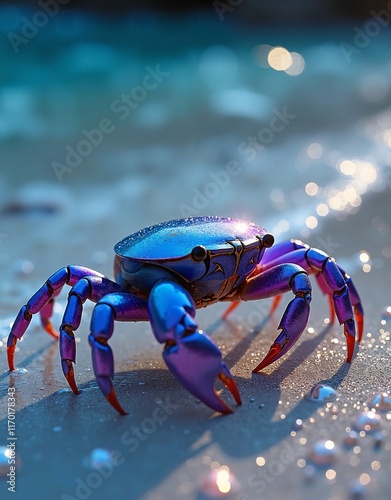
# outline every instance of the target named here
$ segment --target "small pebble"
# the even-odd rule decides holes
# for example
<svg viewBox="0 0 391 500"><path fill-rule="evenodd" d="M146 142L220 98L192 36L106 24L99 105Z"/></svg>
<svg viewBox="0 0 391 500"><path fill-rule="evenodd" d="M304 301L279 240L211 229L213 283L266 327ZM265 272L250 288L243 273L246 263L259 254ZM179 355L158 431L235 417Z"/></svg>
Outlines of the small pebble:
<svg viewBox="0 0 391 500"><path fill-rule="evenodd" d="M292 426L293 430L299 430L303 429L304 425L303 421L300 419L296 419L296 420Z"/></svg>
<svg viewBox="0 0 391 500"><path fill-rule="evenodd" d="M369 409L374 409L381 412L386 412L391 410L391 396L386 392L381 392L376 394L367 401L367 405Z"/></svg>
<svg viewBox="0 0 391 500"><path fill-rule="evenodd" d="M311 462L315 464L320 466L329 465L336 461L340 453L338 446L331 440L320 440L315 442L309 455Z"/></svg>
<svg viewBox="0 0 391 500"><path fill-rule="evenodd" d="M355 420L353 425L356 430L361 431L365 431L366 433L370 433L380 429L381 425L381 416L374 412L370 411L362 411Z"/></svg>
<svg viewBox="0 0 391 500"><path fill-rule="evenodd" d="M337 392L331 387L324 384L316 384L305 394L305 398L310 401L315 402L327 402L335 400L337 396Z"/></svg>

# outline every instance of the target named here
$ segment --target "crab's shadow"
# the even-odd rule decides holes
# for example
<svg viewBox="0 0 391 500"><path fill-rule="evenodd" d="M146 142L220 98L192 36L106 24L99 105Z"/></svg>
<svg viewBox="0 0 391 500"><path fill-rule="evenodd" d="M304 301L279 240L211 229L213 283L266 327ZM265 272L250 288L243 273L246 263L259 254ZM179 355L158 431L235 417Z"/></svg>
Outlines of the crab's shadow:
<svg viewBox="0 0 391 500"><path fill-rule="evenodd" d="M281 383L311 353L331 328L327 327L315 337L304 340L278 367L268 374L255 374L251 377L235 377L243 399L243 406L237 407L225 390L223 397L236 412L228 416L213 415L210 409L199 403L183 389L163 365L156 369L126 370L116 374L115 385L119 399L130 414L121 418L107 405L94 379L80 385L81 395L77 397L65 389L31 403L31 392L55 379L60 371L56 343L47 343L33 354L24 359L19 366L29 368L29 377L23 380L7 372L0 376L0 385L3 402L6 398L6 385L15 387L19 405L25 398L26 404L16 415L18 434L18 450L23 466L20 471L18 486L20 494L28 496L35 487L46 497L78 497L78 485L87 483L93 471L83 464L93 449L100 448L111 450L115 454L117 462L107 477L102 476L99 487L92 488L94 499L103 500L109 495L124 498L139 498L160 484L190 461L196 464L195 475L202 466L202 458L206 453L213 461L213 449L220 449L224 456L239 459L259 454L289 437L296 419L307 420L320 407L302 399L286 416L284 420L274 418L281 396ZM258 327L244 336L224 357L230 369L244 357L268 320L267 317ZM350 366L344 363L327 382L336 389L348 372ZM0 420L1 435L7 435L7 418ZM153 351L154 363L161 363L160 350ZM35 368L43 361L40 372ZM254 396L255 401L251 402L250 396Z"/></svg>
<svg viewBox="0 0 391 500"><path fill-rule="evenodd" d="M289 353L289 357L283 356L283 363L280 363L277 370L281 377L281 381L291 373L300 364L312 354L314 353L318 346L330 332L333 328L333 324L327 324L320 333L306 340L304 332L302 337ZM270 336L269 327L267 332L264 332L265 327L274 321L274 317L269 315L244 335L242 339L224 356L224 360L229 367L235 366L244 357L248 356L254 342L264 333ZM211 335L226 325L234 332L238 327L234 320L227 319L219 319L206 330ZM346 370L348 371L350 365L346 363ZM255 362L254 367L261 361L261 357L256 364Z"/></svg>

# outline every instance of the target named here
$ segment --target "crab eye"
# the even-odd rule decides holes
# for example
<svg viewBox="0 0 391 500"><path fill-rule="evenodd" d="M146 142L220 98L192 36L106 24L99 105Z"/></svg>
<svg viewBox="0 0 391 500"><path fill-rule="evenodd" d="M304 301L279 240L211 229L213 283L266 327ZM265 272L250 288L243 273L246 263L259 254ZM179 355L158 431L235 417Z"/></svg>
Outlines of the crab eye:
<svg viewBox="0 0 391 500"><path fill-rule="evenodd" d="M191 254L192 259L196 262L199 262L204 261L207 255L207 251L205 247L201 245L200 245L193 247Z"/></svg>
<svg viewBox="0 0 391 500"><path fill-rule="evenodd" d="M274 241L274 237L272 234L268 233L267 233L262 236L262 242L264 247L269 248L273 245Z"/></svg>

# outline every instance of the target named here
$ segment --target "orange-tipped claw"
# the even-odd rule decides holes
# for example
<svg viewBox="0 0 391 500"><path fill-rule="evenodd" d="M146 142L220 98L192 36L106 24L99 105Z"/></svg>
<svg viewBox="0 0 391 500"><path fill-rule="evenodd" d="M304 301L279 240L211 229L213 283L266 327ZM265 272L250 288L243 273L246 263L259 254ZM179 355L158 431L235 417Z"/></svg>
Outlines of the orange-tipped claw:
<svg viewBox="0 0 391 500"><path fill-rule="evenodd" d="M235 301L230 304L224 313L222 317L224 319L225 319L239 306L240 302L241 301Z"/></svg>
<svg viewBox="0 0 391 500"><path fill-rule="evenodd" d="M42 319L42 324L46 332L52 337L57 340L59 337L59 333L54 329L50 320L45 318L46 319Z"/></svg>
<svg viewBox="0 0 391 500"><path fill-rule="evenodd" d="M218 377L228 390L230 391L238 405L241 405L242 403L239 391L234 379L229 376L223 372L218 373ZM219 394L215 388L212 389L214 393L217 401L220 405L218 409L214 408L221 413L228 414L234 413L233 411L224 401Z"/></svg>
<svg viewBox="0 0 391 500"><path fill-rule="evenodd" d="M265 357L259 365L254 369L253 368L253 373L259 372L261 370L273 362L276 358L282 349L283 348L283 344L274 343Z"/></svg>
<svg viewBox="0 0 391 500"><path fill-rule="evenodd" d="M74 394L80 394L80 392L77 387L74 376L74 372L72 362L69 360L63 360L62 364L65 377L68 383Z"/></svg>
<svg viewBox="0 0 391 500"><path fill-rule="evenodd" d="M349 320L344 323L344 334L346 339L347 351L347 355L346 362L350 363L352 359L354 353L355 345L355 327L354 320Z"/></svg>
<svg viewBox="0 0 391 500"><path fill-rule="evenodd" d="M163 351L163 357L167 365L171 372L188 391L205 404L215 411L222 413L232 413L232 411L222 399L214 386L217 376L232 394L238 404L241 404L240 396L238 389L228 368L222 360L222 356L220 350L210 337L199 330L185 336L176 344Z"/></svg>
<svg viewBox="0 0 391 500"><path fill-rule="evenodd" d="M355 339L349 335L346 335L347 349L347 355L346 362L350 363L352 359L354 351L355 343Z"/></svg>
<svg viewBox="0 0 391 500"><path fill-rule="evenodd" d="M238 405L241 405L242 403L239 391L237 386L233 378L228 377L224 372L220 372L218 375L219 378L222 382L232 394L235 400ZM232 412L232 410L229 411Z"/></svg>
<svg viewBox="0 0 391 500"><path fill-rule="evenodd" d="M219 409L215 411L218 411L224 414L229 414L233 413L233 411L224 401L220 396L216 389L213 389L216 399L220 405Z"/></svg>
<svg viewBox="0 0 391 500"><path fill-rule="evenodd" d="M112 389L106 396L107 401L108 401L117 412L122 415L127 415L127 414L118 401L114 388L112 388Z"/></svg>
<svg viewBox="0 0 391 500"><path fill-rule="evenodd" d="M273 315L273 314L277 308L282 298L282 295L277 295L273 300L273 302L270 311L270 316Z"/></svg>
<svg viewBox="0 0 391 500"><path fill-rule="evenodd" d="M10 371L11 371L15 370L14 361L14 355L16 346L17 338L15 337L13 337L12 342L12 344L8 345L7 348L7 353L8 363Z"/></svg>
<svg viewBox="0 0 391 500"><path fill-rule="evenodd" d="M355 307L354 309L357 326L357 331L358 341L359 343L362 339L364 326L364 318L362 313Z"/></svg>

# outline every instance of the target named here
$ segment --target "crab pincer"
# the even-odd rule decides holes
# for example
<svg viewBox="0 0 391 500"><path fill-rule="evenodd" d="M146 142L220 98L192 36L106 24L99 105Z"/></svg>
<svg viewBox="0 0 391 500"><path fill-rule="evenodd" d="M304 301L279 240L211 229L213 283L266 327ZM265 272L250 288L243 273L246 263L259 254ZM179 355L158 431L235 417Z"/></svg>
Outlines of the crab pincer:
<svg viewBox="0 0 391 500"><path fill-rule="evenodd" d="M217 377L228 389L239 406L241 402L241 398L236 384L229 370L223 361L220 350L210 337L198 329L193 319L196 311L194 302L190 294L177 283L169 281L160 281L152 290L149 298L148 305L152 328L158 341L165 344L163 357L170 371L176 378L188 391L205 404L214 410L223 413L232 413L232 411L219 395L214 386Z"/></svg>
<svg viewBox="0 0 391 500"><path fill-rule="evenodd" d="M219 378L231 393L239 406L241 403L241 398L236 384L229 370L223 361L220 351L216 345L201 329L180 338L177 343L167 343L163 353L163 357L170 371L185 388L197 398L205 404L214 410L223 413L232 413L232 411L219 395L214 386L216 378Z"/></svg>

